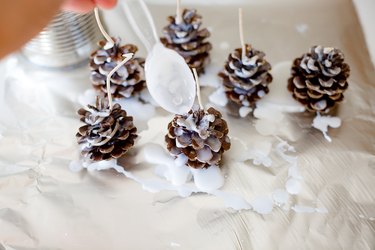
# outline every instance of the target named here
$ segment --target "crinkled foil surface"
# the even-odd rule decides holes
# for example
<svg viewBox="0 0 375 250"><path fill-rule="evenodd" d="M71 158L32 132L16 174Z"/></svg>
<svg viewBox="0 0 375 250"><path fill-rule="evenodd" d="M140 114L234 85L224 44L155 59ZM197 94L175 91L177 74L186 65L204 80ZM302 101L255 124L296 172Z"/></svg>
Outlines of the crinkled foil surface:
<svg viewBox="0 0 375 250"><path fill-rule="evenodd" d="M339 47L344 52L351 67L350 86L337 114L344 121L341 127L330 132L334 142L328 143L319 131L310 128L311 118L301 114L288 116L288 125L280 135L297 149L301 175L304 179L300 193L292 198L294 203L325 207L329 213L302 213L276 208L270 214L262 215L249 211L240 212L225 208L221 202L211 196L202 194L180 199L174 192L151 193L144 191L140 185L113 171L71 172L67 166L79 153L74 137L79 124L76 113L78 96L90 87L87 68L71 72L36 72L12 57L1 63L0 102L0 249L213 249L217 250L250 249L375 249L375 116L375 75L365 44L363 34L351 1L347 0L325 1L276 1L272 4L252 3L243 6L246 38L256 47L266 52L268 61L273 65L283 61L290 61L316 44ZM228 175L224 189L238 192L247 197L270 193L276 188L284 185L288 170L282 166L266 168L246 162L228 167ZM230 51L239 46L237 22L237 5L203 5L198 7L206 26L211 27L213 45L212 64L219 69ZM112 32L121 35L125 41L138 43L128 26L121 24L127 21L118 9L107 13ZM228 117L232 135L243 136L251 140L260 140L252 126L252 118L240 120L234 117ZM151 6L158 28L166 24L165 17L175 11L174 4ZM140 176L150 166L128 166L132 172ZM213 91L208 88L204 88L205 95ZM158 115L167 115L159 110Z"/></svg>

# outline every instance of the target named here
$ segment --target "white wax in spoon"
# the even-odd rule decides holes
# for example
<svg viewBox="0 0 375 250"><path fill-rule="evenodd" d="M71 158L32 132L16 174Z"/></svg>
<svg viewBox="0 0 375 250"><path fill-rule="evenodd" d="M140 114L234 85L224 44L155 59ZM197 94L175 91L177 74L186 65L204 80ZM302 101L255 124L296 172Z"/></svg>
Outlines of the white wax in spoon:
<svg viewBox="0 0 375 250"><path fill-rule="evenodd" d="M145 68L145 72L148 89L153 98L161 107L170 112L176 114L183 114L188 112L192 107L195 99L196 93L195 80L194 82L193 74L183 58L176 52L170 49L165 48L161 43L156 43L146 58Z"/></svg>

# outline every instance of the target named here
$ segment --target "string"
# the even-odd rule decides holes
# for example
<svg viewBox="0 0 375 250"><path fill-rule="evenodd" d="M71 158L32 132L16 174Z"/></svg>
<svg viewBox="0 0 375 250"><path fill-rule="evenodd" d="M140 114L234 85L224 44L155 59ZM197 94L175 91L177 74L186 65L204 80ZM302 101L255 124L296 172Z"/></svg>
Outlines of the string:
<svg viewBox="0 0 375 250"><path fill-rule="evenodd" d="M240 39L242 50L242 60L244 60L246 55L246 46L244 41L243 26L243 12L242 8L239 8L239 27Z"/></svg>
<svg viewBox="0 0 375 250"><path fill-rule="evenodd" d="M196 86L196 92L200 109L204 109L202 103L201 97L200 88L199 78L197 73L196 68L192 68L195 80Z"/></svg>
<svg viewBox="0 0 375 250"><path fill-rule="evenodd" d="M114 73L127 62L132 58L134 54L132 53L128 53L123 55L125 58L124 60L120 62L117 66L113 68L107 76L106 80L107 94L108 96L109 108L112 109L112 95L110 89L111 78Z"/></svg>
<svg viewBox="0 0 375 250"><path fill-rule="evenodd" d="M113 40L108 34L105 30L100 19L99 13L99 9L96 7L94 10L95 18L100 31L107 41L110 43L111 47L115 44Z"/></svg>

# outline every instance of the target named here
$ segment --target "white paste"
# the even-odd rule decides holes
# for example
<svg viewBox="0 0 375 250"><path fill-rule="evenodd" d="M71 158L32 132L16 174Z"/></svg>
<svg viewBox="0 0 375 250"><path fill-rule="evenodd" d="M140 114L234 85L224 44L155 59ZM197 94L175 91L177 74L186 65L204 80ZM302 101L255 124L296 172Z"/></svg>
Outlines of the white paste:
<svg viewBox="0 0 375 250"><path fill-rule="evenodd" d="M325 116L321 116L318 112L317 115L314 119L312 125L315 128L321 131L327 141L331 142L332 140L329 136L327 132L328 132L328 126L333 128L337 128L341 126L341 120L339 117Z"/></svg>

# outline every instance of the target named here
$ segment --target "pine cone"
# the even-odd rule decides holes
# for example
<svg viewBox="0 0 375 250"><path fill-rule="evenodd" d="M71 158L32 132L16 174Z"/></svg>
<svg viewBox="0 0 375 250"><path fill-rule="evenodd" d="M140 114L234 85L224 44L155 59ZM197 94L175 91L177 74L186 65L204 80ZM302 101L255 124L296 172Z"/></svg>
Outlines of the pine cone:
<svg viewBox="0 0 375 250"><path fill-rule="evenodd" d="M240 106L253 107L256 101L269 92L268 86L272 80L272 76L269 72L272 66L264 59L265 54L262 52L252 48L251 45L246 44L246 55L244 59L242 57L242 48L235 49L234 52L229 55L223 71L219 73L219 77L222 79L227 98Z"/></svg>
<svg viewBox="0 0 375 250"><path fill-rule="evenodd" d="M204 40L210 36L210 32L206 28L200 29L202 17L196 13L196 10L184 9L182 15L182 22L179 24L176 23L175 16L169 16L168 18L169 24L163 30L164 38L163 36L160 40L166 47L174 50L183 57L190 68L196 68L198 74L204 73L204 67L210 62L209 55L209 51L213 48L210 42Z"/></svg>
<svg viewBox="0 0 375 250"><path fill-rule="evenodd" d="M106 80L107 76L114 67L124 59L122 54L132 53L136 53L138 49L135 45L129 44L120 47L120 39L111 38L115 41L114 47L108 49L106 48L107 42L103 40L98 43L99 49L91 54L90 59L91 79L93 86L97 91L105 96L107 95ZM135 58L129 61L116 72L115 72L111 78L111 94L116 98L128 98L145 88L144 64L145 60L142 58Z"/></svg>
<svg viewBox="0 0 375 250"><path fill-rule="evenodd" d="M193 168L207 168L213 165L219 165L221 161L223 152L230 148L230 140L228 136L228 127L226 121L222 117L221 113L213 108L209 108L207 112L201 109L197 110L192 110L188 113L184 115L176 115L174 119L168 124L168 133L165 137L167 148L173 156L177 157L178 155L183 154L188 157L187 165Z"/></svg>
<svg viewBox="0 0 375 250"><path fill-rule="evenodd" d="M133 123L133 117L127 115L126 111L121 109L120 104L114 104L111 111L106 100L97 98L96 106L88 105L86 109L82 108L77 113L81 116L80 120L86 124L80 128L76 135L78 144L81 144L82 156L89 158L93 161L109 160L113 158L117 159L123 155L132 147L137 136L136 134L137 130Z"/></svg>
<svg viewBox="0 0 375 250"><path fill-rule="evenodd" d="M291 72L292 76L288 81L288 89L292 92L295 99L304 105L309 112L316 112L327 113L334 107L336 103L343 100L343 92L347 89L348 85L347 79L350 74L350 69L348 64L344 63L344 54L338 49L327 47L317 46L313 46L309 52L294 60Z"/></svg>

